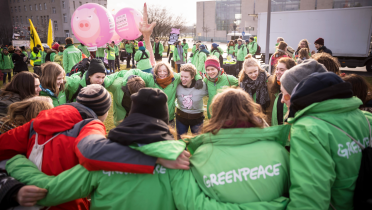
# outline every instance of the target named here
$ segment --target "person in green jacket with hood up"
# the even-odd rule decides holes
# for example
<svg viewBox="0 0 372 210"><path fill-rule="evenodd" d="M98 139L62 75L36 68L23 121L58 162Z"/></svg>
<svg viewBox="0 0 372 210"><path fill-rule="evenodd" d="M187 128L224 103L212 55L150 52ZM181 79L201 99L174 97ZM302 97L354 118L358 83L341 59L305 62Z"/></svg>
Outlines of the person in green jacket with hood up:
<svg viewBox="0 0 372 210"><path fill-rule="evenodd" d="M3 74L3 85L6 84L6 79L8 75L8 82L12 81L11 80L11 74L13 67L14 69L14 65L12 59L12 58L9 53L7 48L5 47L3 47L0 57L0 69Z"/></svg>
<svg viewBox="0 0 372 210"><path fill-rule="evenodd" d="M288 122L291 126L290 147L290 177L291 181L290 194L290 202L287 209L365 209L356 207L356 205L365 205L365 203L353 203L353 196L360 196L353 193L355 189L361 163L362 150L369 145L371 141L370 124L372 117L370 113L360 111L359 107L363 101L353 96L352 87L335 74L325 70L324 66L313 60L310 60L296 66L286 72L281 79L281 88L284 95L282 100L290 108ZM308 71L318 72L321 67L324 73L314 73L309 75Z"/></svg>
<svg viewBox="0 0 372 210"><path fill-rule="evenodd" d="M187 42L186 43L186 39L181 40L183 41L182 44L181 44L185 54L186 56L186 60L187 58L187 57L189 46Z"/></svg>
<svg viewBox="0 0 372 210"><path fill-rule="evenodd" d="M46 197L37 203L43 206L54 206L61 203L91 195L92 202L90 208L94 210L103 209L107 210L114 209L164 209L168 210L205 209L222 210L227 209L231 210L246 209L270 209L279 210L286 202L270 201L265 201L236 204L227 203L208 198L201 190L190 170L173 170L157 165L153 174L139 174L125 173L118 171L89 171L80 164L56 176L49 176L40 172L34 164L21 155L17 155L8 161L6 168L10 175L22 182L39 186L48 190ZM128 151L127 146L151 156L155 156L170 160L181 158L185 160L191 155L184 150L186 144L181 141L174 141L168 125L167 96L160 89L144 88L132 96L133 102L133 108L127 120L123 121L118 127L111 130L107 140L104 135L94 133L85 136L79 135L81 146L85 144L90 147L81 147L86 155L92 152L92 148L96 157L110 156L111 160L123 159L123 151ZM266 171L274 176L270 180L279 179L277 173L282 172L281 167L276 166ZM246 170L238 173L243 177L249 177ZM271 151L275 151L272 146ZM136 134L135 136L129 134Z"/></svg>
<svg viewBox="0 0 372 210"><path fill-rule="evenodd" d="M237 63L239 71L242 70L243 63L247 54L248 54L247 51L246 46L243 44L241 39L238 39L238 44L235 48L235 54L237 58Z"/></svg>
<svg viewBox="0 0 372 210"><path fill-rule="evenodd" d="M65 49L63 52L63 66L67 77L70 74L72 67L82 60L82 52L73 45L73 39L69 37L67 37L65 41L66 43Z"/></svg>
<svg viewBox="0 0 372 210"><path fill-rule="evenodd" d="M175 44L175 48L173 52L173 59L175 63L177 66L177 71L180 72L181 65L187 63L186 54L183 49L182 45L180 41L177 41Z"/></svg>
<svg viewBox="0 0 372 210"><path fill-rule="evenodd" d="M82 51L84 54L85 55L89 58L90 54L90 53L87 48L82 42L78 47L78 49Z"/></svg>
<svg viewBox="0 0 372 210"><path fill-rule="evenodd" d="M208 93L209 96L207 108L208 118L211 119L210 106L215 96L219 90L224 88L225 87L238 86L239 82L237 78L231 75L228 75L221 69L219 61L215 56L211 56L205 61L206 76L204 79L205 84L207 85Z"/></svg>
<svg viewBox="0 0 372 210"><path fill-rule="evenodd" d="M137 68L147 73L151 73L152 68L150 60L150 55L148 50L144 47L143 42L140 42L138 43L139 49L135 54L134 60L137 61Z"/></svg>
<svg viewBox="0 0 372 210"><path fill-rule="evenodd" d="M249 54L255 55L256 52L258 47L257 42L256 42L254 37L250 37L249 41L250 41L248 45L248 48Z"/></svg>
<svg viewBox="0 0 372 210"><path fill-rule="evenodd" d="M205 45L200 45L199 48L198 60L197 64L196 68L197 66L197 73L201 75L201 74L205 74L206 72L205 65L204 65L207 59L207 58L210 54L211 53L207 50L206 49Z"/></svg>

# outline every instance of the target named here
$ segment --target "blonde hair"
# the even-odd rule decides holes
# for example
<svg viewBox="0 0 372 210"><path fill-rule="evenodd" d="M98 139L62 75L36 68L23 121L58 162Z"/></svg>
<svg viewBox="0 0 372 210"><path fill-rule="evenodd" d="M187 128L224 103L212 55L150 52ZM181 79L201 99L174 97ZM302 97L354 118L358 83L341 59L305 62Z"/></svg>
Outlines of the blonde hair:
<svg viewBox="0 0 372 210"><path fill-rule="evenodd" d="M261 68L257 59L253 58L251 54L248 54L245 58L245 60L243 64L243 68L244 69L240 70L239 74L238 78L239 76L239 82L242 82L245 78L247 75L245 74L245 70L250 67L253 66L257 66L260 72L264 72L265 71Z"/></svg>
<svg viewBox="0 0 372 210"><path fill-rule="evenodd" d="M300 41L298 45L298 47L296 51L298 52L301 48L301 43L304 42L306 43L306 47L310 53L309 43L307 39L304 39L300 40Z"/></svg>
<svg viewBox="0 0 372 210"><path fill-rule="evenodd" d="M196 75L196 68L193 64L189 63L187 64L183 64L181 67L180 71L189 72L191 77L194 78Z"/></svg>
<svg viewBox="0 0 372 210"><path fill-rule="evenodd" d="M227 88L222 92L217 94L214 98L210 107L211 111L212 117L203 127L203 133L211 132L213 134L217 134L220 129L224 127L226 122L231 122L231 127L235 127L240 121L252 123L255 127L264 128L264 122L263 118L266 116L262 112L261 106L253 101L252 97L245 91L239 88Z"/></svg>
<svg viewBox="0 0 372 210"><path fill-rule="evenodd" d="M47 63L46 63L42 71L42 75L40 79L40 84L41 84L43 88L48 89L53 92L57 97L59 93L59 92L64 90L65 87L63 82L63 85L62 83L59 89L57 89L57 80L58 76L62 73L65 74L64 69L58 64L54 62L49 62Z"/></svg>
<svg viewBox="0 0 372 210"><path fill-rule="evenodd" d="M168 62L164 62L163 61L156 63L156 65L154 67L154 73L156 77L158 77L158 73L159 69L161 66L165 66L167 68L168 72L168 76L173 76L173 69L169 63Z"/></svg>

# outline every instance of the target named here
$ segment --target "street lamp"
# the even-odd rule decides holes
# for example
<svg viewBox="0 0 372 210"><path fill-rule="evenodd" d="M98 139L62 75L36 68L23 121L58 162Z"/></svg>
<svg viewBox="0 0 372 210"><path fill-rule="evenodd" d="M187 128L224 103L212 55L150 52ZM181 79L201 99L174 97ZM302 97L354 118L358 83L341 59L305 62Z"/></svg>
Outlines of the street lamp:
<svg viewBox="0 0 372 210"><path fill-rule="evenodd" d="M234 39L235 37L235 32L237 27L236 20L234 20L233 28L234 30Z"/></svg>

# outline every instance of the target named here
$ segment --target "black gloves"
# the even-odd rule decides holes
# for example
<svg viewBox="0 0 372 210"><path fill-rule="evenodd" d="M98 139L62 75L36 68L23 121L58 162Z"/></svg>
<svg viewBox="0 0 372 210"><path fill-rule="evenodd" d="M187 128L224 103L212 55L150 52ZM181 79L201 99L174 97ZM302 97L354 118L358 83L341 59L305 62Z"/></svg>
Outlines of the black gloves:
<svg viewBox="0 0 372 210"><path fill-rule="evenodd" d="M194 89L202 89L203 87L203 83L202 79L198 79L200 80L197 80L194 87L196 88Z"/></svg>

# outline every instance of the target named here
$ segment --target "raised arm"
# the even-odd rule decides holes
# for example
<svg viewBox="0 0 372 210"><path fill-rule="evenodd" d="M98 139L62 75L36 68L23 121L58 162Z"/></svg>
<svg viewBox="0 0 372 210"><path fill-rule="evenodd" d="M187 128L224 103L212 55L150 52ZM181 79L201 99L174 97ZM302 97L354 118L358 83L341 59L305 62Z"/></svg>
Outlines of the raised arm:
<svg viewBox="0 0 372 210"><path fill-rule="evenodd" d="M145 43L149 43L146 45L146 49L149 51L150 57L150 61L152 66L156 65L155 64L155 60L153 50L151 44L150 38L153 30L156 25L156 22L151 22L153 23L149 24L148 21L147 4L145 3L144 2L143 15L143 22L140 22L139 25L139 30L142 34L144 38Z"/></svg>

